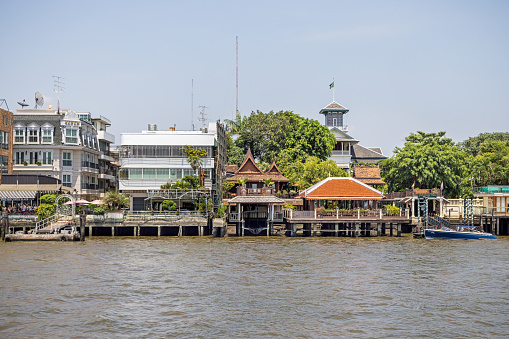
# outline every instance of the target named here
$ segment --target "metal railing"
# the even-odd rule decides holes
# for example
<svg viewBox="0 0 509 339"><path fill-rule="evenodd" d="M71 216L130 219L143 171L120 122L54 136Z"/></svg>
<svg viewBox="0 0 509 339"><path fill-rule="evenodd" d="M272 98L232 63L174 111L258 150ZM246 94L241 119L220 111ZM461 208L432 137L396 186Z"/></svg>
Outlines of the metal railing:
<svg viewBox="0 0 509 339"><path fill-rule="evenodd" d="M509 186L485 186L483 187L474 187L473 189L473 193L476 194L494 194L496 193L509 194Z"/></svg>
<svg viewBox="0 0 509 339"><path fill-rule="evenodd" d="M321 210L307 211L292 211L290 210L285 212L285 216L290 219L328 219L339 220L343 218L358 218L356 219L366 218L373 219L396 218L409 219L409 211L407 210L392 211L384 209L364 210L359 209L345 210L327 210L319 209Z"/></svg>

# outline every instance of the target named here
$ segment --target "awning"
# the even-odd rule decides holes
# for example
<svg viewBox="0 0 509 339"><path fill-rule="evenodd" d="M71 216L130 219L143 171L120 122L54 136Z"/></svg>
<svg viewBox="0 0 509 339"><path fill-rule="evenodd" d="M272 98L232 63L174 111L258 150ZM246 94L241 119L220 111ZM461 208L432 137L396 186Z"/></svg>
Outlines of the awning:
<svg viewBox="0 0 509 339"><path fill-rule="evenodd" d="M20 200L28 200L35 199L37 191L0 191L0 199L3 200L11 200L15 201Z"/></svg>

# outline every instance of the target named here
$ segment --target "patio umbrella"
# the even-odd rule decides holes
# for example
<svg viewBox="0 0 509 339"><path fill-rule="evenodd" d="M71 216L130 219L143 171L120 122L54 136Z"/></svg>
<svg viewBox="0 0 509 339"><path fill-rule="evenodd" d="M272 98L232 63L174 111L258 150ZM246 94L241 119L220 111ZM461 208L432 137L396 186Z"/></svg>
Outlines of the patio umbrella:
<svg viewBox="0 0 509 339"><path fill-rule="evenodd" d="M72 201L70 200L68 200L68 201L63 204L65 205L72 205Z"/></svg>
<svg viewBox="0 0 509 339"><path fill-rule="evenodd" d="M89 205L90 203L89 201L82 199L78 200L74 203L77 205Z"/></svg>
<svg viewBox="0 0 509 339"><path fill-rule="evenodd" d="M99 199L95 200L94 200L89 203L92 205L101 205L105 203L101 200L97 200Z"/></svg>

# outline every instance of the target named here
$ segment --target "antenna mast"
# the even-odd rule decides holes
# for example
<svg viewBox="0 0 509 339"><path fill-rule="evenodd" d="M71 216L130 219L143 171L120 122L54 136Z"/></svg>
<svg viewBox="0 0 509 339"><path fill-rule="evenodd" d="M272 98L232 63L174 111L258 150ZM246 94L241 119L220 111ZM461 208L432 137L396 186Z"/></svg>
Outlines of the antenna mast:
<svg viewBox="0 0 509 339"><path fill-rule="evenodd" d="M191 103L191 123L192 131L194 131L194 79L192 79L192 84Z"/></svg>
<svg viewBox="0 0 509 339"><path fill-rule="evenodd" d="M207 121L205 111L208 107L204 106L198 106L201 108L200 117L198 119L202 124L202 130L204 130L205 126L205 122Z"/></svg>
<svg viewBox="0 0 509 339"><path fill-rule="evenodd" d="M238 36L236 36L236 108L235 116L236 118L239 113L238 106ZM232 120L234 120L233 118Z"/></svg>
<svg viewBox="0 0 509 339"><path fill-rule="evenodd" d="M61 92L64 92L65 94L65 88L62 86L66 84L60 80L65 78L58 76L53 76L54 80L54 92L57 93L57 105L58 109L57 110L59 114L60 112L60 107L59 96Z"/></svg>

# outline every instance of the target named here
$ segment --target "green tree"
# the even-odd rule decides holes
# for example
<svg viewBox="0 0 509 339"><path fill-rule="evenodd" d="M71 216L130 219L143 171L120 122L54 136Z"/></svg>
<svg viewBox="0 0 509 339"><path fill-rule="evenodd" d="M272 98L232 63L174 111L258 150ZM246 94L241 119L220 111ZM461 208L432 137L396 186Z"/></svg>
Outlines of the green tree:
<svg viewBox="0 0 509 339"><path fill-rule="evenodd" d="M199 185L203 185L201 171L201 167L203 163L203 157L207 156L207 152L204 150L200 148L195 148L191 146L187 145L183 147L183 153L188 157L187 160L190 165L195 173L196 173L197 169L199 173Z"/></svg>
<svg viewBox="0 0 509 339"><path fill-rule="evenodd" d="M458 143L458 148L463 151L473 156L476 156L482 153L487 152L483 148L483 144L493 142L509 142L509 132L495 132L493 133L482 133L475 137L471 137L466 140L462 142Z"/></svg>
<svg viewBox="0 0 509 339"><path fill-rule="evenodd" d="M164 200L162 203L162 209L165 210L169 210L173 211L177 209L177 207L176 203L172 200Z"/></svg>
<svg viewBox="0 0 509 339"><path fill-rule="evenodd" d="M319 161L321 160L316 157L308 157L305 162L301 163L290 162L286 159L282 159L278 164L278 166L283 173L284 176L291 180L292 185L296 185L300 189L304 189L313 185L328 177L344 177L349 175L332 160Z"/></svg>
<svg viewBox="0 0 509 339"><path fill-rule="evenodd" d="M306 119L290 111L284 111L264 113L260 111L257 111L242 120L242 125L238 133L238 137L234 143L245 154L249 148L256 159L269 164L282 158L287 158L293 161L297 160L302 161L309 156L315 156L324 161L329 156L336 142L334 136L326 126L321 125L318 121L310 119Z"/></svg>
<svg viewBox="0 0 509 339"><path fill-rule="evenodd" d="M391 158L385 159L380 162L381 172L382 176L389 186L389 190L396 191L402 191L408 188L439 188L443 182L446 194L451 197L457 197L461 195L462 191L461 186L464 180L466 172L466 162L467 158L466 154L458 149L451 139L445 137L446 132L430 133L426 133L419 131L416 134L412 133L407 137L403 148L396 147Z"/></svg>
<svg viewBox="0 0 509 339"><path fill-rule="evenodd" d="M114 191L110 191L105 194L107 195L102 199L102 200L105 205L109 207L110 210L117 210L121 207L129 207L130 203L130 200L125 194Z"/></svg>

